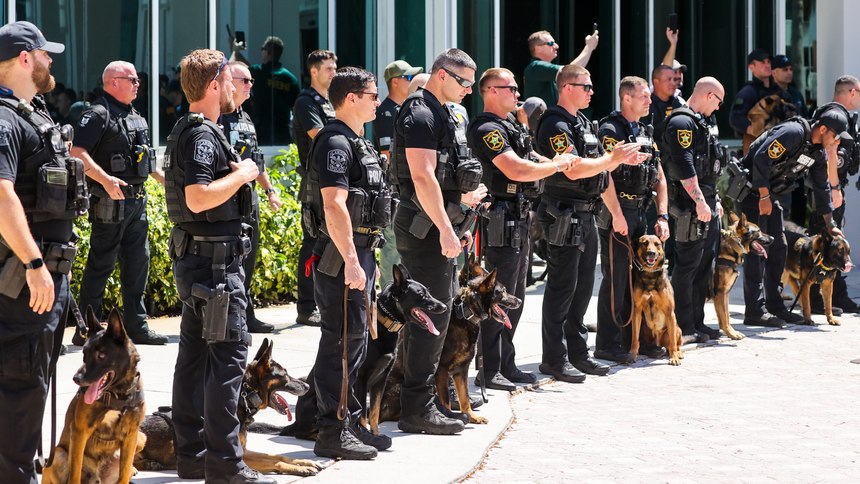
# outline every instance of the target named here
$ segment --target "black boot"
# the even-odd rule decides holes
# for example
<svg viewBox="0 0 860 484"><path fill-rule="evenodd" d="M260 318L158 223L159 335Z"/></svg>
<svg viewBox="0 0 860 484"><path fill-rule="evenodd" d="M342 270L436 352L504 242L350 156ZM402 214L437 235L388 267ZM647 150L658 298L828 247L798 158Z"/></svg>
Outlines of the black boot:
<svg viewBox="0 0 860 484"><path fill-rule="evenodd" d="M450 435L460 433L465 428L465 424L461 421L445 417L433 406L430 410L422 415L413 414L406 416L402 416L398 423L398 428L404 432L409 433L423 433L439 435Z"/></svg>
<svg viewBox="0 0 860 484"><path fill-rule="evenodd" d="M315 455L322 457L337 458L348 460L369 460L375 458L379 452L373 447L362 443L348 428L337 426L324 426L319 428L318 436L314 448Z"/></svg>
<svg viewBox="0 0 860 484"><path fill-rule="evenodd" d="M377 435L373 434L365 427L359 423L350 424L350 430L356 438L357 438L364 444L373 447L379 451L384 451L391 447L392 443L392 439L384 434Z"/></svg>

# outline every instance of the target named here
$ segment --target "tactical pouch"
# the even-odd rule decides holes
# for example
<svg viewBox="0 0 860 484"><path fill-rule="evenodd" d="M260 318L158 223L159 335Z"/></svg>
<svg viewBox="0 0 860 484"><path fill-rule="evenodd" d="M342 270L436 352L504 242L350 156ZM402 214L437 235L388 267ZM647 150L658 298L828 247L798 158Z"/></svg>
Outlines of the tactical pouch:
<svg viewBox="0 0 860 484"><path fill-rule="evenodd" d="M49 272L68 275L71 271L72 266L76 253L76 247L70 244L48 243L44 250L44 263Z"/></svg>
<svg viewBox="0 0 860 484"><path fill-rule="evenodd" d="M548 243L555 246L565 246L569 243L573 219L573 209L561 210L552 205L547 205L547 213L556 219L549 227L549 231L547 239Z"/></svg>
<svg viewBox="0 0 860 484"><path fill-rule="evenodd" d="M238 197L239 211L240 217L244 219L250 217L253 212L254 203L253 190L250 183L245 183L238 189L236 196Z"/></svg>
<svg viewBox="0 0 860 484"><path fill-rule="evenodd" d="M216 284L214 289L210 288L203 284L199 283L193 283L191 291L191 296L201 301L201 317L203 321L202 328L202 335L203 339L210 343L214 343L227 341L227 327L229 304L229 293L226 287L226 283Z"/></svg>
<svg viewBox="0 0 860 484"><path fill-rule="evenodd" d="M727 165L728 181L729 181L726 193L726 198L733 200L735 204L740 204L748 196L752 189L752 185L749 179L749 171L742 167L736 160L732 160Z"/></svg>
<svg viewBox="0 0 860 484"><path fill-rule="evenodd" d="M26 282L26 268L20 259L4 246L3 249L8 251L7 257L3 263L0 273L0 294L15 300L19 296L22 289Z"/></svg>
<svg viewBox="0 0 860 484"><path fill-rule="evenodd" d="M419 239L424 239L433 225L433 222L425 212L419 211L414 216L409 228L409 233Z"/></svg>
<svg viewBox="0 0 860 484"><path fill-rule="evenodd" d="M176 226L174 226L171 231L169 242L169 253L176 259L181 259L185 254L188 248L190 237L187 232Z"/></svg>
<svg viewBox="0 0 860 484"><path fill-rule="evenodd" d="M44 165L39 168L39 174L36 185L36 207L37 211L57 214L65 211L67 207L69 173L65 167L60 167L48 165Z"/></svg>
<svg viewBox="0 0 860 484"><path fill-rule="evenodd" d="M317 269L322 273L332 277L337 277L344 264L344 261L335 244L329 240L317 264Z"/></svg>
<svg viewBox="0 0 860 484"><path fill-rule="evenodd" d="M127 164L126 157L120 153L113 153L109 161L111 172L117 174L126 172Z"/></svg>
<svg viewBox="0 0 860 484"><path fill-rule="evenodd" d="M505 208L501 204L489 210L485 234L486 239L485 239L487 247L502 247L506 245L505 228L506 230L505 219Z"/></svg>
<svg viewBox="0 0 860 484"><path fill-rule="evenodd" d="M678 242L695 242L704 238L707 236L708 228L709 224L698 220L695 212L691 211L683 210L674 205L670 204L669 211L670 215L675 219L675 240Z"/></svg>
<svg viewBox="0 0 860 484"><path fill-rule="evenodd" d="M93 207L92 213L94 222L109 224L115 224L124 220L124 200L114 200L107 196L98 196L97 201Z"/></svg>
<svg viewBox="0 0 860 484"><path fill-rule="evenodd" d="M609 209L605 204L600 204L600 207L595 215L595 221L598 228L604 230L608 230L612 228L612 215Z"/></svg>
<svg viewBox="0 0 860 484"><path fill-rule="evenodd" d="M467 232L471 230L477 218L477 212L470 208L463 208L459 203L447 202L446 205L446 214L458 238L462 238L465 234Z"/></svg>
<svg viewBox="0 0 860 484"><path fill-rule="evenodd" d="M134 175L146 178L151 172L152 149L150 147L143 145L138 145L134 147L133 155L134 165Z"/></svg>
<svg viewBox="0 0 860 484"><path fill-rule="evenodd" d="M459 190L459 185L456 172L453 166L448 161L449 157L446 153L437 155L437 162L435 172L435 176L442 191L454 191Z"/></svg>
<svg viewBox="0 0 860 484"><path fill-rule="evenodd" d="M302 225L306 234L312 238L317 238L319 234L320 222L311 207L304 205L302 208Z"/></svg>
<svg viewBox="0 0 860 484"><path fill-rule="evenodd" d="M370 216L369 225L375 228L387 228L391 223L398 201L388 190L379 193L373 200L370 209Z"/></svg>
<svg viewBox="0 0 860 484"><path fill-rule="evenodd" d="M87 186L85 172L82 159L72 157L67 159L67 170L70 174L72 181L74 185L69 187L70 205L68 208L74 209L79 215L83 215L89 208L89 191Z"/></svg>
<svg viewBox="0 0 860 484"><path fill-rule="evenodd" d="M366 220L367 206L369 201L367 192L360 188L350 187L348 190L348 194L346 202L346 206L349 213L352 226L354 228L366 225Z"/></svg>
<svg viewBox="0 0 860 484"><path fill-rule="evenodd" d="M481 164L477 159L469 158L470 159L461 160L457 166L456 175L458 188L463 193L467 193L477 189L482 179L483 171Z"/></svg>

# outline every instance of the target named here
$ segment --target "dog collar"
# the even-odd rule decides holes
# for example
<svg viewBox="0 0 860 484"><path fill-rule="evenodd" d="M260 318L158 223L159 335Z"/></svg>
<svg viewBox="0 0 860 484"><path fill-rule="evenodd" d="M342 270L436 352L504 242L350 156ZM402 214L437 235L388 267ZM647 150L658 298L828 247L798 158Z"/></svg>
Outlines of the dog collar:
<svg viewBox="0 0 860 484"><path fill-rule="evenodd" d="M377 314L378 320L388 331L396 333L400 331L403 328L404 324L397 319L385 306L377 301Z"/></svg>
<svg viewBox="0 0 860 484"><path fill-rule="evenodd" d="M243 408L248 417L253 417L259 410L260 405L263 403L259 392L254 389L243 379L242 390L240 394L239 403Z"/></svg>
<svg viewBox="0 0 860 484"><path fill-rule="evenodd" d="M117 391L113 391L105 392L101 397L104 405L114 410L123 411L132 408L136 408L145 401L144 397L144 393L142 389L139 385L140 374L138 373L135 377L132 384L126 392L121 393Z"/></svg>
<svg viewBox="0 0 860 484"><path fill-rule="evenodd" d="M830 272L835 271L835 268L832 268L824 265L823 262L823 257L822 260L818 262L818 265L822 271L826 272Z"/></svg>

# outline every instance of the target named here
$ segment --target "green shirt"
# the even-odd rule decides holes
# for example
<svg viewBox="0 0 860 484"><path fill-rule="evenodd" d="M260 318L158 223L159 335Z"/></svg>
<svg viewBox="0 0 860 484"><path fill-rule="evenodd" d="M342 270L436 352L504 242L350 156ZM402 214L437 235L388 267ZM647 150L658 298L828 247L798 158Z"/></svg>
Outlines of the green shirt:
<svg viewBox="0 0 860 484"><path fill-rule="evenodd" d="M556 76L563 66L533 58L529 64L525 67L523 78L524 84L523 94L524 98L533 97L537 97L542 99L549 107L558 103L558 88L556 82Z"/></svg>
<svg viewBox="0 0 860 484"><path fill-rule="evenodd" d="M289 130L290 113L300 90L298 79L288 70L279 63L253 64L249 69L255 82L251 91L253 105L252 118L256 127L258 142L262 145L286 145L292 141Z"/></svg>

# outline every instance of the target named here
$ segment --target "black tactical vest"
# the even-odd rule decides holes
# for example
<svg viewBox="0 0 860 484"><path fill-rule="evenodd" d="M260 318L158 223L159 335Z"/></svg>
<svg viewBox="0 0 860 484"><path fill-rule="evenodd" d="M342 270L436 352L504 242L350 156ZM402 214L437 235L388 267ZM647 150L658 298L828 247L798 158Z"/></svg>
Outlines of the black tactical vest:
<svg viewBox="0 0 860 484"><path fill-rule="evenodd" d="M720 144L715 132L716 126L710 125L702 115L693 111L687 105L673 110L665 120L665 128L675 116L686 116L691 118L695 125L695 132L690 134L695 142L693 163L700 187L705 191L715 192L716 183L725 164L725 154L724 147ZM680 184L681 179L675 169L677 165L671 161L671 149L662 154L664 161L664 169L669 182ZM668 144L670 135L667 128L664 132L664 143ZM686 193L682 188L679 193Z"/></svg>
<svg viewBox="0 0 860 484"><path fill-rule="evenodd" d="M557 173L547 178L543 194L554 199L567 200L575 200L589 202L595 201L608 186L608 173L604 171L596 175L585 179L572 180L562 173ZM584 158L595 158L601 156L600 145L593 127L587 118L579 111L575 117L562 107L556 105L548 108L540 120L536 132L540 132L540 126L548 119L553 116L561 117L575 130L572 141L578 155Z"/></svg>
<svg viewBox="0 0 860 484"><path fill-rule="evenodd" d="M111 109L110 102L105 96L94 102L91 109L103 115L106 119L102 137L94 148L91 154L96 163L109 174L129 183L135 185L145 182L152 169L154 154L150 144L147 122L132 106L128 112ZM111 123L116 123L119 132L108 134Z"/></svg>
<svg viewBox="0 0 860 484"><path fill-rule="evenodd" d="M83 164L80 159L71 157L66 142L72 139L72 128L68 125L61 128L55 124L47 113L37 110L22 100L0 97L0 108L10 109L32 126L42 139L38 150L21 159L18 163L14 188L30 223L35 223L53 220L70 220L86 213L89 203L89 196L86 186Z"/></svg>
<svg viewBox="0 0 860 484"><path fill-rule="evenodd" d="M303 97L307 97L311 99L320 106L323 117L323 125L327 124L335 118L335 113L334 109L330 103L312 88L305 88L297 95L296 104ZM296 142L300 157L299 161L303 172L307 167L303 165L308 162L302 155L306 148L309 154L311 141L305 132L298 133L295 128L295 112L294 111L290 124L290 132L292 139ZM307 126L300 129L306 130ZM298 146L306 144L307 142L307 146ZM295 111L295 106L292 110Z"/></svg>
<svg viewBox="0 0 860 484"><path fill-rule="evenodd" d="M531 182L517 182L509 179L504 174L491 160L481 160L483 172L483 182L492 196L499 199L516 199L520 193L531 198L540 194L543 189L543 180ZM511 148L518 157L527 160L531 160L533 151L531 138L526 127L522 126L511 113L505 118L500 118L493 114L485 112L475 117L470 128L479 126L487 122L494 122L502 125L507 135ZM475 144L483 140L474 140Z"/></svg>
<svg viewBox="0 0 860 484"><path fill-rule="evenodd" d="M777 194L783 193L794 189L796 181L804 176L815 161L811 155L815 151L821 149L821 145L812 145L811 140L812 130L807 120L801 117L797 116L784 121L783 123L795 122L800 124L803 128L804 136L804 141L790 151L785 153L781 158L772 164L770 172L770 191ZM756 153L766 141L773 128L771 128L750 144L749 153ZM746 168L751 169L752 155L744 158Z"/></svg>
<svg viewBox="0 0 860 484"><path fill-rule="evenodd" d="M238 156L229 144L220 127L207 119L200 113L188 113L179 120L168 137L164 160L165 178L165 194L169 220L175 224L190 222L210 222L235 221L247 216L250 212L251 188L247 183L225 202L215 208L195 213L188 208L185 195L185 186L184 161L180 155L179 147L185 143L188 128L201 124L212 131L219 143L222 154L215 153L212 169L215 179L223 178L232 172L229 162L240 162Z"/></svg>
<svg viewBox="0 0 860 484"><path fill-rule="evenodd" d="M320 224L319 228L325 232L323 203L319 183L319 168L316 162L316 152L323 143L334 136L344 136L350 143L353 156L359 161L361 172L360 180L350 182L347 206L354 231L361 228L373 230L385 228L390 225L394 200L385 178L379 155L370 143L364 138L355 134L342 122L336 120L328 124L317 134L312 143L308 163L307 189L302 200L305 206L310 206Z"/></svg>
<svg viewBox="0 0 860 484"><path fill-rule="evenodd" d="M858 115L856 112L851 115L842 104L835 102L831 102L822 105L816 110L811 119L815 120L819 118L820 114L830 109L838 109L844 114L849 122L847 134L842 134L838 148L838 154L837 169L840 186L844 188L848 183L848 176L857 174L860 169L860 141L857 129Z"/></svg>
<svg viewBox="0 0 860 484"><path fill-rule="evenodd" d="M624 138L615 141L636 142L640 144L640 152L651 154L650 158L641 164L635 166L623 164L617 167L611 174L617 193L623 192L627 194L640 196L642 195L650 197L657 182L659 160L654 149L653 128L649 125L639 122L639 134L635 136L629 122L617 111L613 111L611 114L601 120L599 124L612 123L616 128L616 133L624 133Z"/></svg>
<svg viewBox="0 0 860 484"><path fill-rule="evenodd" d="M221 122L224 127L225 135L241 159L251 159L256 163L261 174L265 170L265 166L263 153L258 146L257 136L255 127L249 115L243 110L237 108L237 111L228 114L222 115Z"/></svg>

